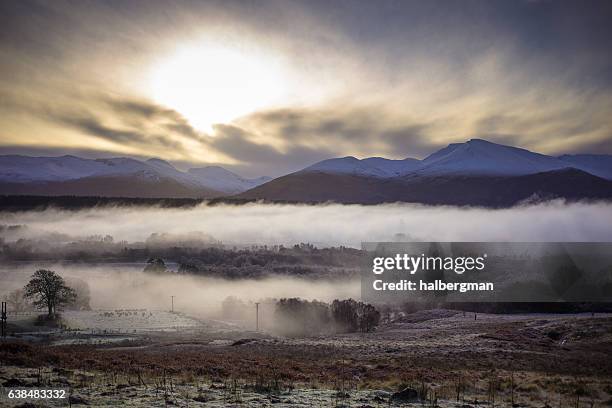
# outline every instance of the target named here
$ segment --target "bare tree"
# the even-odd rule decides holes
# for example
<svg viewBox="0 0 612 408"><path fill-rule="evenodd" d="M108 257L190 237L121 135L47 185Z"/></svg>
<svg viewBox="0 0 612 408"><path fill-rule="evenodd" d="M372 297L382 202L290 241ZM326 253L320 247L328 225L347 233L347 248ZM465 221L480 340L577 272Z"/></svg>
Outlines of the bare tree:
<svg viewBox="0 0 612 408"><path fill-rule="evenodd" d="M74 290L66 285L63 278L51 270L40 269L35 272L28 283L24 288L25 297L34 299L33 304L39 308L47 307L49 317L53 317L57 309L63 305L71 303L76 300L76 294Z"/></svg>

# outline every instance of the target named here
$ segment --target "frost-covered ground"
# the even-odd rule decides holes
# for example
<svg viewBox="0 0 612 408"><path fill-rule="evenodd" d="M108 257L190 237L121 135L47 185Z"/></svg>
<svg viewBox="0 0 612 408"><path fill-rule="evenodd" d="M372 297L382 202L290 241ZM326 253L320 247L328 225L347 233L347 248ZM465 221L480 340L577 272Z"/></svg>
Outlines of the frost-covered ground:
<svg viewBox="0 0 612 408"><path fill-rule="evenodd" d="M82 330L132 332L176 330L195 327L202 324L196 320L181 314L163 311L156 311L144 309L129 309L125 310L106 310L65 312L62 317L66 326L70 328Z"/></svg>
<svg viewBox="0 0 612 408"><path fill-rule="evenodd" d="M242 330L235 326L164 312L126 310L67 313L65 322L71 322L71 330L28 334L37 342L18 343L11 339L0 345L0 386L64 386L70 388L74 405L151 407L174 406L334 407L338 406L373 407L432 405L432 401L441 407L474 406L495 401L496 406L544 407L548 406L607 407L612 401L612 316L600 314L565 314L488 315L439 310L394 315L373 333L288 338ZM397 397L402 389L406 395L426 395L426 402ZM151 323L158 330L145 330L147 320Z"/></svg>
<svg viewBox="0 0 612 408"><path fill-rule="evenodd" d="M65 407L69 400L73 406L87 405L98 407L166 407L170 406L189 407L280 407L375 407L424 406L421 402L390 401L392 393L380 390L338 390L321 388L317 389L299 388L270 391L239 383L228 382L189 384L147 384L132 382L125 378L120 378L113 384L96 381L96 377L104 377L92 373L63 371L59 373L49 370L40 371L32 369L0 369L0 378L5 383L7 377L17 379L23 389L35 387L41 375L46 387L63 388L69 389L68 398L63 400L36 401L40 406L53 407ZM459 407L466 406L464 402L437 400L439 407ZM1 406L16 407L25 401L0 401ZM79 387L79 382L86 382L87 386Z"/></svg>
<svg viewBox="0 0 612 408"><path fill-rule="evenodd" d="M35 341L43 341L55 345L91 344L95 345L110 344L133 345L141 342L150 335L164 333L184 333L192 331L206 330L210 332L222 332L236 329L233 324L212 320L201 320L181 313L146 309L118 309L114 310L66 311L62 313L61 324L56 327L40 326L35 323L38 313L33 312L9 313L9 319L12 329L9 330L9 338L18 340Z"/></svg>

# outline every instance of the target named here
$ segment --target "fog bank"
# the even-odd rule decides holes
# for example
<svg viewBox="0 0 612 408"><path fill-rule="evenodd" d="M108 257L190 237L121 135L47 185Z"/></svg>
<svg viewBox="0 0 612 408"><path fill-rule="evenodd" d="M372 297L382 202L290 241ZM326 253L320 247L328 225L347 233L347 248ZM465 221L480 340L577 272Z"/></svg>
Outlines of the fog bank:
<svg viewBox="0 0 612 408"><path fill-rule="evenodd" d="M548 203L498 210L478 208L436 207L410 204L392 204L371 206L355 205L296 205L262 204L200 206L188 209L136 208L109 208L74 211L51 210L0 214L0 225L26 224L33 235L42 232L55 232L77 237L92 235L112 235L115 240L144 241L153 233L185 234L195 232L205 233L226 244L290 244L306 242L322 246L344 245L358 247L362 241L527 241L612 241L612 205L608 203L578 203L566 204L560 200Z"/></svg>
<svg viewBox="0 0 612 408"><path fill-rule="evenodd" d="M80 279L88 283L90 294L90 306L94 309L134 309L171 310L171 296L174 296L174 310L198 316L220 318L222 302L229 297L233 297L243 302L261 302L269 306L277 299L284 297L300 297L306 299L315 299L328 302L335 299L356 298L360 297L360 283L359 279L343 282L315 281L295 278L274 276L264 279L229 280L189 275L172 274L158 275L143 272L139 265L81 265L36 263L0 268L0 274L3 278L3 286L0 290L0 298L15 289L22 288L36 269L43 268L54 270L67 280Z"/></svg>

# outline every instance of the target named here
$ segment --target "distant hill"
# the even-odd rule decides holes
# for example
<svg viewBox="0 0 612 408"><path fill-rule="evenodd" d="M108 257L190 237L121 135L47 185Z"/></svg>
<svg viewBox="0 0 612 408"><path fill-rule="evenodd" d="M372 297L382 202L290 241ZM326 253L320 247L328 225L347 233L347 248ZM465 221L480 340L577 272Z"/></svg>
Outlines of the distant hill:
<svg viewBox="0 0 612 408"><path fill-rule="evenodd" d="M296 173L282 177L237 196L246 199L264 199L273 201L312 202L327 202L373 204L393 202L407 202L436 205L480 206L489 207L509 207L527 201L533 202L561 198L573 201L584 199L599 200L612 200L612 181L604 179L576 169L562 169L548 172L517 176L448 175L407 176L385 179L378 179L359 175L331 174L311 172Z"/></svg>

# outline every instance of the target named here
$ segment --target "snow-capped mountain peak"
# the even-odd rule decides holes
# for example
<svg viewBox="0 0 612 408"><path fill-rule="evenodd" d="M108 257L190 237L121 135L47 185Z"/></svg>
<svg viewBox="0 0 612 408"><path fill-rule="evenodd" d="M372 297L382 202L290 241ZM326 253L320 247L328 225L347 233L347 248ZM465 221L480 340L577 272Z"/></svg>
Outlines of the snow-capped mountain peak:
<svg viewBox="0 0 612 408"><path fill-rule="evenodd" d="M147 160L146 159L146 163L156 167L169 168L175 170L177 169L173 166L173 165L166 161L162 159L156 158L151 158Z"/></svg>
<svg viewBox="0 0 612 408"><path fill-rule="evenodd" d="M220 166L208 166L201 168L192 168L188 170L188 174L197 179L211 188L230 194L241 192L257 186L270 180L270 177L262 177L254 179L246 179Z"/></svg>
<svg viewBox="0 0 612 408"><path fill-rule="evenodd" d="M531 174L570 167L565 162L553 157L529 151L525 149L498 144L480 139L472 139L467 142L459 144L452 144L428 157L422 161L423 166L419 170L419 174L459 174L482 175L514 175Z"/></svg>
<svg viewBox="0 0 612 408"><path fill-rule="evenodd" d="M347 157L324 160L302 170L304 172L319 172L337 174L349 174L361 176L384 178L398 176L405 174L418 168L420 164L419 160L410 158L399 160L393 160L380 157L373 157L360 160L352 156Z"/></svg>

